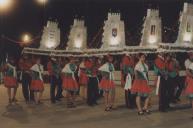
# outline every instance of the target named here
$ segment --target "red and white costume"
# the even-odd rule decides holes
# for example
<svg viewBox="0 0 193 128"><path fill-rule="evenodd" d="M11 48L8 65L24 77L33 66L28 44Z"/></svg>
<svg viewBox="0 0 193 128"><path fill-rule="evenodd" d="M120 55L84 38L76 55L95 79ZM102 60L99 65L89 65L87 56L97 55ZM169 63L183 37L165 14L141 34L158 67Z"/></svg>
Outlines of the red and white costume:
<svg viewBox="0 0 193 128"><path fill-rule="evenodd" d="M114 71L115 71L114 67L112 63L106 63L100 67L99 70L102 74L102 79L99 85L100 89L104 90L105 91L109 91L115 88L114 79Z"/></svg>
<svg viewBox="0 0 193 128"><path fill-rule="evenodd" d="M4 78L4 83L5 87L10 88L16 88L18 86L17 83L17 78L16 67L13 65L9 63L7 63L4 68L4 76L3 80Z"/></svg>
<svg viewBox="0 0 193 128"><path fill-rule="evenodd" d="M148 77L147 75L148 71L148 67L144 62L143 64L140 60L135 67L135 79L132 86L131 91L133 93L135 93L139 96L145 96L145 97L149 95L151 93L151 89L148 84Z"/></svg>
<svg viewBox="0 0 193 128"><path fill-rule="evenodd" d="M42 75L44 71L43 66L44 65L38 64L34 64L31 68L32 74L31 89L33 91L43 91L44 89L43 75Z"/></svg>
<svg viewBox="0 0 193 128"><path fill-rule="evenodd" d="M75 75L74 75L77 68L75 64L68 63L68 65L67 63L63 69L62 70L63 75L64 73L63 80L63 89L67 90L68 91L78 91L79 87L75 78Z"/></svg>
<svg viewBox="0 0 193 128"><path fill-rule="evenodd" d="M191 99L193 99L193 78L189 76L187 77L186 82L187 83L187 86L185 90L185 93L188 95L189 98ZM190 73L193 75L193 62L190 62L188 67L187 67L187 70L189 70ZM187 65L186 65L187 66Z"/></svg>

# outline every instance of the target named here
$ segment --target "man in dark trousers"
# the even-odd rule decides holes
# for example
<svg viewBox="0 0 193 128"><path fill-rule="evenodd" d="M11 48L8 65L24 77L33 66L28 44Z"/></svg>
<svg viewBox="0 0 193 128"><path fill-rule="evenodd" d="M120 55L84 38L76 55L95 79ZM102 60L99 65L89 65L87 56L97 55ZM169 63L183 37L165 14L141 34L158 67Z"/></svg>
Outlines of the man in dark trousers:
<svg viewBox="0 0 193 128"><path fill-rule="evenodd" d="M87 73L89 80L88 78L87 93L87 104L90 106L97 105L97 100L99 96L99 90L98 85L99 83L97 75L98 75L98 69L99 65L98 61L96 57L91 57L93 58L90 58L87 62L85 66L86 66L86 75Z"/></svg>
<svg viewBox="0 0 193 128"><path fill-rule="evenodd" d="M25 99L26 103L28 103L32 101L34 101L34 93L31 91L30 90L31 78L30 73L30 69L33 64L32 63L28 57L27 55L23 55L23 56L19 61L19 67L21 71L21 75L20 77L22 85L22 89L23 95Z"/></svg>
<svg viewBox="0 0 193 128"><path fill-rule="evenodd" d="M176 85L177 79L176 80L178 73L178 69L176 61L173 60L171 55L169 54L167 54L166 57L166 68L168 72L168 77L167 82L168 80L167 84L168 83L166 92L164 93L167 94L168 94L167 103L167 107L170 108L170 103L172 103L173 102L175 98L174 99L174 94Z"/></svg>
<svg viewBox="0 0 193 128"><path fill-rule="evenodd" d="M125 99L126 107L130 108L134 108L136 106L135 103L135 95L131 94L130 89L131 89L134 73L134 60L131 56L127 55L124 55L122 59L121 66L121 74L122 72L121 79L121 85L124 87L125 91Z"/></svg>
<svg viewBox="0 0 193 128"><path fill-rule="evenodd" d="M159 85L158 91L159 89L158 93L159 97L159 111L162 112L166 112L168 109L168 96L167 92L168 80L168 75L166 67L166 61L163 53L159 53L156 59L155 60L154 66L154 70L157 76L158 76L157 85L158 87Z"/></svg>
<svg viewBox="0 0 193 128"><path fill-rule="evenodd" d="M47 69L49 73L50 79L50 93L51 103L56 103L56 101L60 101L60 98L62 98L62 82L60 74L61 74L61 68L59 64L59 62L57 62L57 59L52 57L48 63L47 65ZM57 87L57 94L55 94L55 90Z"/></svg>
<svg viewBox="0 0 193 128"><path fill-rule="evenodd" d="M176 55L174 54L172 54L172 59L171 57L172 63L171 63L172 65L170 66L173 66L173 72L171 72L170 77L174 78L173 79L172 84L173 82L174 89L174 93L172 99L172 103L176 103L181 100L178 98L180 97L182 92L184 88L184 82L183 78L179 76L180 65L178 60L176 59Z"/></svg>

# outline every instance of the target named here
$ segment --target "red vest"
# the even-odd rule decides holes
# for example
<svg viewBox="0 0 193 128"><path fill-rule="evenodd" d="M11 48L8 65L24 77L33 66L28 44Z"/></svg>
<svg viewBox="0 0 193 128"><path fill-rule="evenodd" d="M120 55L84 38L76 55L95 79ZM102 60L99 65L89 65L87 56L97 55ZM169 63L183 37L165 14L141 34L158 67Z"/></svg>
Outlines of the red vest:
<svg viewBox="0 0 193 128"><path fill-rule="evenodd" d="M166 68L166 64L164 60L162 58L158 57L157 57L155 61L155 66L160 69L161 69L161 70Z"/></svg>

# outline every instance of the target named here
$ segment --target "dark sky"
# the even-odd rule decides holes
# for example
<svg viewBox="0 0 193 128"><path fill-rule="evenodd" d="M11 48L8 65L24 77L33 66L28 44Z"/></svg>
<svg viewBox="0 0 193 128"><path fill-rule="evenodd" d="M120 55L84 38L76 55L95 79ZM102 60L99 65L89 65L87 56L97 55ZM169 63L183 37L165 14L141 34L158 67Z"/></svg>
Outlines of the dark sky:
<svg viewBox="0 0 193 128"><path fill-rule="evenodd" d="M49 0L45 7L39 5L33 0L15 0L16 4L14 8L8 13L3 16L1 14L1 33L6 36L12 39L17 40L21 39L21 34L27 32L31 34L35 37L41 33L43 27L46 23L47 19L57 19L60 27L62 31L61 37L62 39L62 43L66 42L67 34L69 33L70 25L72 25L74 17L84 17L86 24L88 28L88 42L91 42L92 39L103 25L104 21L106 18L107 14L110 10L113 12L121 12L122 18L125 22L126 37L131 36L131 40L136 43L140 38L135 36L140 33L143 22L143 18L145 15L148 7L155 8L159 8L161 17L163 21L163 25L172 28L176 25L179 17L179 12L182 10L183 4L185 0ZM15 45L11 44L5 40L4 40L2 41L6 44L3 49L5 53L6 50L14 52L20 48L15 49ZM0 44L1 47L0 50L2 50L2 44ZM170 32L168 35L172 33ZM171 38L171 42L173 41Z"/></svg>

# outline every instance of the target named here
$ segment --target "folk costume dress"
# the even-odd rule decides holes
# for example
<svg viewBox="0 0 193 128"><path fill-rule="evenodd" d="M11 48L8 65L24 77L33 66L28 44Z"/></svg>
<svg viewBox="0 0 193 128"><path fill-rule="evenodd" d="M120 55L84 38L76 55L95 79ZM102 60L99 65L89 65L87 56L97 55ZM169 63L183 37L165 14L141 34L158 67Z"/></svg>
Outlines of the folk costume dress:
<svg viewBox="0 0 193 128"><path fill-rule="evenodd" d="M190 100L193 100L193 78L192 77L188 77L187 82L187 86L185 90L185 94L187 95ZM188 69L193 76L193 63L192 61L188 68L187 71Z"/></svg>
<svg viewBox="0 0 193 128"><path fill-rule="evenodd" d="M82 61L79 67L79 73L78 71L79 80L79 84L85 86L88 84L88 77L86 73L86 66L87 66L89 62L87 61Z"/></svg>
<svg viewBox="0 0 193 128"><path fill-rule="evenodd" d="M69 63L67 64L66 64L62 71L63 75L64 73L63 80L63 89L67 91L71 91L73 92L78 91L79 87L75 78L75 72L77 68L75 64Z"/></svg>
<svg viewBox="0 0 193 128"><path fill-rule="evenodd" d="M18 86L17 82L17 78L16 67L13 65L9 63L7 63L5 67L4 77L3 80L4 78L4 83L5 87L10 88L17 88Z"/></svg>
<svg viewBox="0 0 193 128"><path fill-rule="evenodd" d="M149 96L150 92L151 94L151 89L149 85L148 84L148 75L147 77L148 71L148 66L146 64L139 61L135 67L135 79L131 88L131 92L138 95L138 96L145 97Z"/></svg>
<svg viewBox="0 0 193 128"><path fill-rule="evenodd" d="M39 64L34 64L31 68L32 74L31 89L33 91L42 92L44 89L43 75L42 75L44 70L43 67L43 65Z"/></svg>
<svg viewBox="0 0 193 128"><path fill-rule="evenodd" d="M114 76L114 70L115 72L114 65L111 63L106 63L100 67L99 70L100 71L102 75L102 79L99 85L99 88L104 91L110 91L114 89L115 89Z"/></svg>

